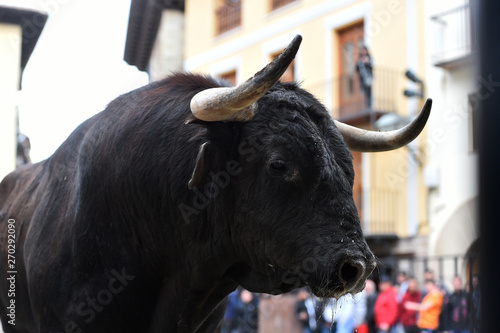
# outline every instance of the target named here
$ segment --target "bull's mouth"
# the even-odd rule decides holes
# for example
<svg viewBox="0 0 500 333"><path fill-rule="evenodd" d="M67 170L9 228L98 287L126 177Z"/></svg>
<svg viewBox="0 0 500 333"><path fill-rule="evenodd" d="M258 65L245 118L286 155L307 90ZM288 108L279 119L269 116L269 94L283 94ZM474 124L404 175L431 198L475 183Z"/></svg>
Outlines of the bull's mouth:
<svg viewBox="0 0 500 333"><path fill-rule="evenodd" d="M356 287L346 288L345 284L339 281L316 285L312 284L307 284L310 289L315 296L322 298L333 298L338 299L343 296L347 294L351 294L353 295L362 291L366 284L366 279L358 283Z"/></svg>
<svg viewBox="0 0 500 333"><path fill-rule="evenodd" d="M280 294L288 292L292 290L306 286L310 288L311 292L318 297L325 298L339 298L347 293L354 294L360 292L364 289L367 277L373 268L367 270L365 265L360 261L345 261L340 264L337 269L327 273L317 271L307 274L299 271L293 272L287 269L270 266L265 273L251 267L244 263L239 263L234 265L227 271L227 275L236 281L246 289L251 291L272 294Z"/></svg>
<svg viewBox="0 0 500 333"><path fill-rule="evenodd" d="M286 274L286 270L279 268L273 268L272 272L268 272L264 273L244 263L237 263L230 268L225 274L230 277L247 290L254 292L271 294L276 295L288 292L304 285L297 285L298 280L289 282L283 281L282 276Z"/></svg>
<svg viewBox="0 0 500 333"><path fill-rule="evenodd" d="M308 285L312 293L316 296L320 298L333 298L338 299L348 293L347 292L343 287L333 288L335 289L329 289L324 287Z"/></svg>

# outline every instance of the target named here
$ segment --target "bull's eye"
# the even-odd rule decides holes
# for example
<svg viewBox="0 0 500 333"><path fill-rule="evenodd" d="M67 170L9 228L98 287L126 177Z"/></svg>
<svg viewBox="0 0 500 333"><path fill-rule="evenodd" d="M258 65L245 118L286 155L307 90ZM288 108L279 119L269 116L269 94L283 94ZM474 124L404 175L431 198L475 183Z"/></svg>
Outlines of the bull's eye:
<svg viewBox="0 0 500 333"><path fill-rule="evenodd" d="M278 178L287 182L297 182L300 178L298 170L294 168L294 167L291 163L280 160L274 160L269 162L268 166L268 170L270 175Z"/></svg>
<svg viewBox="0 0 500 333"><path fill-rule="evenodd" d="M287 167L284 161L280 160L275 160L270 163L270 169L275 172L283 172L287 170Z"/></svg>

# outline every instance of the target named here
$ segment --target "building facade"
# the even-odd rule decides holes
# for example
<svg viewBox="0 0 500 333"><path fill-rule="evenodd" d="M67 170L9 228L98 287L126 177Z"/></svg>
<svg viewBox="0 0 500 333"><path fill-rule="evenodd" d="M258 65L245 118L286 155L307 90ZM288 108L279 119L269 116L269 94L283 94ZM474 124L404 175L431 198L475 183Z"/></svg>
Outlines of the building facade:
<svg viewBox="0 0 500 333"><path fill-rule="evenodd" d="M477 1L451 0L445 2L425 1L427 59L426 74L428 78L427 90L436 96L433 117L429 120L427 143L428 163L425 170L427 185L429 189L429 212L431 231L429 239L429 254L443 256L455 254L464 254L470 258L462 266L469 267L468 275L478 273L477 260L477 242L479 235L477 216L478 186L477 173L478 155L475 128L479 102L499 86L492 77L478 77L475 63L477 32ZM452 278L447 275L446 280Z"/></svg>

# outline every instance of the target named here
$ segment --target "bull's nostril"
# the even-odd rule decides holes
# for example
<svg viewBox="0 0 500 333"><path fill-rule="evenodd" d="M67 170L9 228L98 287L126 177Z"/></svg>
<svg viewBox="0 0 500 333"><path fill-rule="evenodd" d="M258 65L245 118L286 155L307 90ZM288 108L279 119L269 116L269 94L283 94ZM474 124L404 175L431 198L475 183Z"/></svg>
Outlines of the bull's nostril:
<svg viewBox="0 0 500 333"><path fill-rule="evenodd" d="M341 265L339 273L339 279L345 291L345 292L353 294L361 292L364 288L366 279L373 269L373 265L371 261L367 262L364 258L356 260L357 259L348 259Z"/></svg>
<svg viewBox="0 0 500 333"><path fill-rule="evenodd" d="M342 266L340 272L340 276L341 280L346 281L344 282L350 283L356 280L358 276L360 267L358 265L354 265L348 262L345 262Z"/></svg>

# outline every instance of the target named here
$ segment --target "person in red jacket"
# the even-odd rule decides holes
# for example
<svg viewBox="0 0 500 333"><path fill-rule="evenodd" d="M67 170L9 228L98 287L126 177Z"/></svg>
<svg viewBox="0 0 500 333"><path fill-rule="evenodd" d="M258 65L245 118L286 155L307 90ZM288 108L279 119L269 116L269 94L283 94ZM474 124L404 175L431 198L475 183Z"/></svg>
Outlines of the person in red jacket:
<svg viewBox="0 0 500 333"><path fill-rule="evenodd" d="M411 309L409 309L405 306L410 302L417 303L421 300L421 294L418 288L417 281L413 278L408 279L408 288L401 301L399 305L399 319L404 329L405 333L418 333L419 331L417 324L417 317L418 311Z"/></svg>
<svg viewBox="0 0 500 333"><path fill-rule="evenodd" d="M380 293L376 300L374 309L375 321L378 333L390 333L391 327L395 324L398 314L398 309L397 296L395 291L392 287L392 284L390 278L386 276L382 276L380 280L379 287Z"/></svg>

